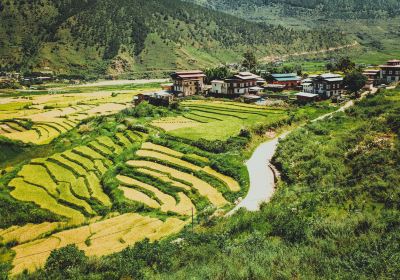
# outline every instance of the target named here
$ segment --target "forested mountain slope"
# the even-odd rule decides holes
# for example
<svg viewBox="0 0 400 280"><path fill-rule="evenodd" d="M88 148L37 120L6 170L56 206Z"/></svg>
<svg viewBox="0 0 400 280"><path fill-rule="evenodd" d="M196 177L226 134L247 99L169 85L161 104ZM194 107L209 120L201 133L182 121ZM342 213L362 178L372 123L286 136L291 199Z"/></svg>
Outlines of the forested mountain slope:
<svg viewBox="0 0 400 280"><path fill-rule="evenodd" d="M243 51L249 48L254 49L259 55L263 55L321 49L349 43L349 39L341 33L330 29L305 31L288 29L259 23L252 23L189 3L176 0L88 0L84 1L72 0L39 0L23 1L9 0L0 2L0 65L3 70L22 69L38 70L48 67L59 73L84 73L101 74L105 73L116 74L140 71L168 70L178 68L202 67L223 62L236 62Z"/></svg>
<svg viewBox="0 0 400 280"><path fill-rule="evenodd" d="M362 48L353 48L351 53L347 52L347 55L351 55L357 62L368 64L379 64L387 60L400 55L399 51L400 47L400 0L379 1L369 0L364 1L360 0L341 0L337 1L323 0L236 0L232 1L224 0L188 0L186 1L197 3L210 8L240 17L247 20L269 24L280 24L286 27L300 30L309 29L319 29L317 30L334 29L340 30L361 44Z"/></svg>
<svg viewBox="0 0 400 280"><path fill-rule="evenodd" d="M241 15L247 12L248 17L253 19L262 18L262 16L256 14L256 10L261 9L266 12L263 17L268 17L268 11L273 12L279 9L282 16L311 16L315 19L323 18L338 19L367 19L393 17L398 15L400 11L400 2L397 0L380 0L376 1L372 0L340 0L336 1L324 0L236 0L232 1L228 0L188 0L190 1L219 10L226 11L234 14Z"/></svg>

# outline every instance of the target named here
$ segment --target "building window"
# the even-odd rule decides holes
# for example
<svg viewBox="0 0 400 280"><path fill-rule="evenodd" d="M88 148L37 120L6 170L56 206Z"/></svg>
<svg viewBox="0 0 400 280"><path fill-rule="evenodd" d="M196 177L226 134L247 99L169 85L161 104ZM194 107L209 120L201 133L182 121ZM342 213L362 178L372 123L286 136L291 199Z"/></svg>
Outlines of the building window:
<svg viewBox="0 0 400 280"><path fill-rule="evenodd" d="M393 74L392 73L392 71L389 71L389 75Z"/></svg>

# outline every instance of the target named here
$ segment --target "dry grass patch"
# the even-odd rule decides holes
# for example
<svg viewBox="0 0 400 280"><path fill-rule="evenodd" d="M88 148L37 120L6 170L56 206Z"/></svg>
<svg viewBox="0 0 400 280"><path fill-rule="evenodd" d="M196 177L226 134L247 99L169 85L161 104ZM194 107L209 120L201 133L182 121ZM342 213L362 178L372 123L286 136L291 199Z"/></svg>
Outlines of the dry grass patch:
<svg viewBox="0 0 400 280"><path fill-rule="evenodd" d="M141 157L144 157L157 159L169 162L174 164L180 166L196 171L198 171L202 169L202 168L198 166L188 162L175 157L154 151L146 150L138 150L135 154Z"/></svg>
<svg viewBox="0 0 400 280"><path fill-rule="evenodd" d="M210 167L209 166L205 166L207 167L202 168L203 171L212 176L218 179L223 182L228 186L231 191L236 192L240 191L240 186L238 182L232 178L216 171Z"/></svg>

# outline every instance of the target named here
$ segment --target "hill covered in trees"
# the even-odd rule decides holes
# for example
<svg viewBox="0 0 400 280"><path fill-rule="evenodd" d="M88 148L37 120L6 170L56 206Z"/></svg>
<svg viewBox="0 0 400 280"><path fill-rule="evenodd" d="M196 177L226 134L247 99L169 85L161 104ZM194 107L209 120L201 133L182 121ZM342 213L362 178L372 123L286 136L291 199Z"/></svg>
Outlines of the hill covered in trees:
<svg viewBox="0 0 400 280"><path fill-rule="evenodd" d="M165 70L180 68L205 67L223 62L238 62L239 56L247 49L251 48L259 55L280 54L323 49L349 43L349 39L336 29L312 30L299 30L261 23L252 23L193 4L176 0L169 1L165 0L88 0L84 1L70 0L39 0L23 1L9 0L0 2L0 66L3 71L19 69L23 71L53 69L56 73L100 75L105 73L115 74Z"/></svg>
<svg viewBox="0 0 400 280"><path fill-rule="evenodd" d="M233 1L225 0L190 0L190 1L219 10L225 11L239 15L243 15L246 13L249 18L254 19L262 19L261 13L255 11L261 9L265 12L264 17L267 18L269 14L274 12L279 11L281 15L286 17L307 16L311 16L315 19L329 18L340 19L367 19L393 17L398 15L400 11L400 2L396 0L381 1L367 0L341 0L337 1L321 0L237 0Z"/></svg>

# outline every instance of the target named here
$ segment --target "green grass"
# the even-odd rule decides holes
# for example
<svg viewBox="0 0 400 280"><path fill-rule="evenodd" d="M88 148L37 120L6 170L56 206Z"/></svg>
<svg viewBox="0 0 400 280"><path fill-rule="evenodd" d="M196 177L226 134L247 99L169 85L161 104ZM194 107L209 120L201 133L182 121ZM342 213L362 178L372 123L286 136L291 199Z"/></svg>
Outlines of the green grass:
<svg viewBox="0 0 400 280"><path fill-rule="evenodd" d="M209 140L224 140L239 133L241 129L254 127L256 125L272 123L286 117L286 112L283 110L270 110L261 108L254 106L238 106L234 103L229 102L225 103L215 102L188 102L181 105L187 108L190 108L190 112L184 115L194 120L197 120L202 123L196 127L182 128L169 132L171 135L188 139L195 140L202 138Z"/></svg>
<svg viewBox="0 0 400 280"><path fill-rule="evenodd" d="M80 208L84 210L84 212L89 214L94 215L95 213L91 207L87 202L76 197L74 195L71 191L71 188L69 183L65 183L63 182L58 185L58 186L60 193L59 199L65 203L67 204L71 204L71 207L77 208L76 207Z"/></svg>
<svg viewBox="0 0 400 280"><path fill-rule="evenodd" d="M50 211L58 215L69 218L75 221L84 221L84 216L78 211L60 204L56 199L51 196L43 189L27 183L20 178L12 180L9 185L15 189L11 193L12 196L19 200L24 201L28 201L33 202L41 207Z"/></svg>
<svg viewBox="0 0 400 280"><path fill-rule="evenodd" d="M18 174L18 176L21 176L27 182L32 184L41 186L49 192L49 194L56 198L58 197L57 185L50 176L47 171L43 166L38 165L34 165L30 164L32 165L25 165Z"/></svg>

